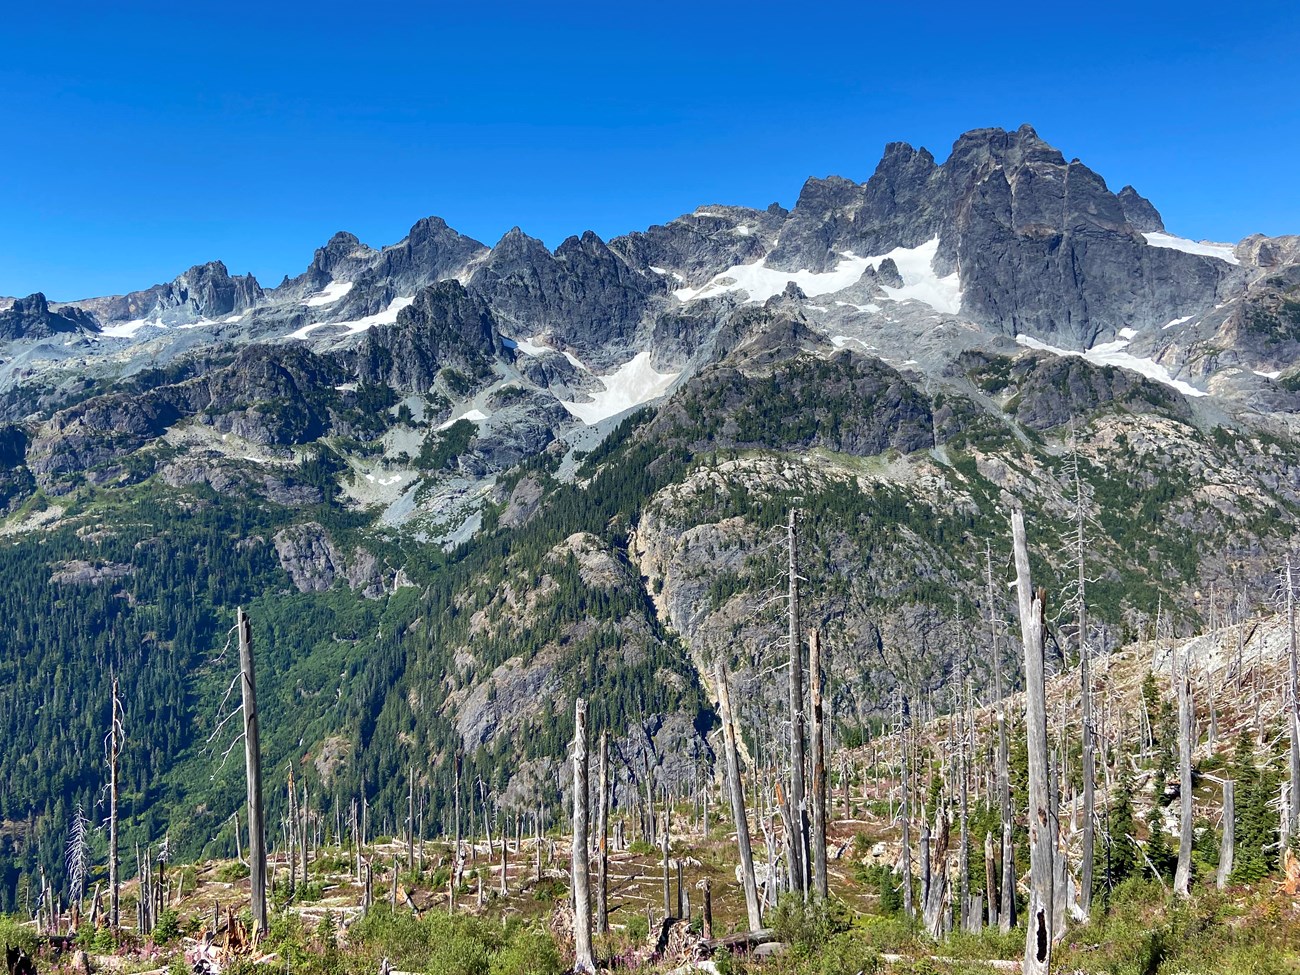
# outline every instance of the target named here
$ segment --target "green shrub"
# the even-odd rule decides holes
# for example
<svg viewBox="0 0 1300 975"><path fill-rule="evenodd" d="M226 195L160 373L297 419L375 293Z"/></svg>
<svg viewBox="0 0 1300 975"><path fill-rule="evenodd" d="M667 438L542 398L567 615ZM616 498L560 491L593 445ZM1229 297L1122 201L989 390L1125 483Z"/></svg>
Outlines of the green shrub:
<svg viewBox="0 0 1300 975"><path fill-rule="evenodd" d="M871 975L880 969L880 960L878 952L856 933L851 931L837 934L829 939L819 953L813 956L817 964L816 970L822 975L856 975L860 973Z"/></svg>
<svg viewBox="0 0 1300 975"><path fill-rule="evenodd" d="M156 944L169 944L179 938L181 933L180 921L178 912L173 909L168 909L161 912L152 934L153 939Z"/></svg>
<svg viewBox="0 0 1300 975"><path fill-rule="evenodd" d="M561 975L566 969L552 937L546 932L521 928L503 948L492 956L489 967L490 975Z"/></svg>
<svg viewBox="0 0 1300 975"><path fill-rule="evenodd" d="M847 928L847 922L842 907L831 901L816 901L805 903L799 895L790 892L780 898L769 919L769 926L773 928L778 941L785 943L796 958L808 958L821 949L831 937Z"/></svg>
<svg viewBox="0 0 1300 975"><path fill-rule="evenodd" d="M233 883L249 877L250 873L249 867L245 864L237 861L231 861L220 866L216 871L215 875L217 880L224 883Z"/></svg>

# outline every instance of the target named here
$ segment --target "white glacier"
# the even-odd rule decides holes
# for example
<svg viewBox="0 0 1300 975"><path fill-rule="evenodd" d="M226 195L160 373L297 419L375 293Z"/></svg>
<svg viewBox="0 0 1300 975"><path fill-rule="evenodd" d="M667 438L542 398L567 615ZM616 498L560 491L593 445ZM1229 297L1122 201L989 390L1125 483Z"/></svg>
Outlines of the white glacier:
<svg viewBox="0 0 1300 975"><path fill-rule="evenodd" d="M1107 343L1102 343L1085 352L1063 349L1049 345L1026 335L1016 335L1016 342L1027 348L1049 352L1056 355L1080 357L1096 364L1116 367L1139 373L1148 378L1171 387L1191 397L1201 397L1207 394L1184 381L1171 377L1166 368L1153 360L1135 356L1122 350L1130 344L1126 338Z"/></svg>
<svg viewBox="0 0 1300 975"><path fill-rule="evenodd" d="M1196 255L1212 257L1234 265L1241 264L1235 255L1235 244L1204 241L1195 241L1160 232L1153 232L1142 235L1151 246L1173 249Z"/></svg>

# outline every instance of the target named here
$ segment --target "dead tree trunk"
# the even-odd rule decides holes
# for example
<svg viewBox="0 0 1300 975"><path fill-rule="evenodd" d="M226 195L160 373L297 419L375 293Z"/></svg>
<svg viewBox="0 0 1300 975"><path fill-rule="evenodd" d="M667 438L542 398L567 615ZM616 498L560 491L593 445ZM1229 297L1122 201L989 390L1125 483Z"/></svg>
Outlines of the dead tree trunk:
<svg viewBox="0 0 1300 975"><path fill-rule="evenodd" d="M1232 871L1235 848L1234 843L1235 811L1235 781L1225 779L1222 783L1223 797L1223 831L1221 841L1219 861L1216 877L1216 887L1221 890L1226 887Z"/></svg>
<svg viewBox="0 0 1300 975"><path fill-rule="evenodd" d="M408 771L408 810L407 833L407 865L408 873L414 873L415 869L415 803L414 790L415 772L413 764Z"/></svg>
<svg viewBox="0 0 1300 975"><path fill-rule="evenodd" d="M948 817L942 800L936 808L934 831L931 838L929 856L929 882L924 905L924 926L933 939L938 941L944 930L944 910L949 894L948 854L950 838Z"/></svg>
<svg viewBox="0 0 1300 975"><path fill-rule="evenodd" d="M1192 780L1193 706L1190 683L1189 660L1185 658L1180 665L1176 651L1172 660L1177 684L1179 735L1180 812L1180 843L1174 883L1175 894L1186 899L1190 895L1191 854L1193 842L1193 785Z"/></svg>
<svg viewBox="0 0 1300 975"><path fill-rule="evenodd" d="M1285 564L1286 609L1288 624L1288 652L1289 668L1287 721L1290 741L1290 782L1289 805L1287 810L1289 825L1288 833L1291 838L1300 835L1300 659L1298 661L1296 608L1295 604L1296 584L1294 568L1289 554Z"/></svg>
<svg viewBox="0 0 1300 975"><path fill-rule="evenodd" d="M1045 975L1050 969L1052 943L1059 932L1053 931L1056 824L1051 821L1050 809L1048 753L1045 698L1043 596L1033 590L1022 512L1016 511L1012 514L1013 551L1017 577L1017 596L1024 654L1026 694L1026 727L1029 780L1028 822L1031 866L1031 889L1023 975Z"/></svg>
<svg viewBox="0 0 1300 975"><path fill-rule="evenodd" d="M595 975L595 965L592 953L592 927L591 920L588 835L588 791L589 765L586 724L587 702L579 697L575 705L575 730L573 764L574 811L573 818L572 861L573 885L575 905L575 972Z"/></svg>
<svg viewBox="0 0 1300 975"><path fill-rule="evenodd" d="M1002 666L999 650L999 632L995 606L995 593L992 568L991 545L986 545L986 570L987 596L991 643L991 661L994 679L998 741L997 778L1001 825L1001 900L998 912L1000 931L1009 932L1016 925L1014 851L1012 809L1010 792L1008 739L1001 678Z"/></svg>
<svg viewBox="0 0 1300 975"><path fill-rule="evenodd" d="M749 929L757 930L763 926L757 892L750 840L734 725L725 671L719 663L715 673L723 730L728 782L734 821L737 834L737 844L745 896Z"/></svg>
<svg viewBox="0 0 1300 975"><path fill-rule="evenodd" d="M802 643L800 627L799 597L797 511L792 508L789 513L788 536L789 610L788 614L790 738L791 779L790 784L790 812L795 832L790 848L792 852L791 871L798 879L798 888L806 901L808 894L807 850L807 817L804 775L805 752L804 739L804 704Z"/></svg>
<svg viewBox="0 0 1300 975"><path fill-rule="evenodd" d="M267 929L266 886L265 823L262 802L262 782L260 760L259 716L257 712L255 674L251 643L251 626L247 616L240 607L237 614L245 740L246 773L249 822L249 855L251 908L255 940L265 936Z"/></svg>
<svg viewBox="0 0 1300 975"><path fill-rule="evenodd" d="M670 838L669 834L670 812L666 790L664 794L665 810L662 825L662 853L664 917L669 918L674 915L671 891L670 862Z"/></svg>
<svg viewBox="0 0 1300 975"><path fill-rule="evenodd" d="M698 885L702 892L702 922L701 935L706 940L713 939L713 927L711 885L710 879L706 876L700 881Z"/></svg>
<svg viewBox="0 0 1300 975"><path fill-rule="evenodd" d="M598 789L596 817L597 869L596 908L596 930L598 934L605 934L608 930L608 820L609 798L608 767L608 731L602 731L599 746L597 784Z"/></svg>
<svg viewBox="0 0 1300 975"><path fill-rule="evenodd" d="M901 811L902 825L902 872L904 913L910 918L915 917L910 829L911 811L911 798L910 781L911 775L908 724L908 711L907 698L900 695L899 745L900 749L900 776L902 788L902 807Z"/></svg>
<svg viewBox="0 0 1300 975"><path fill-rule="evenodd" d="M827 849L826 840L826 807L827 797L823 716L823 693L821 659L821 644L819 631L813 630L810 635L810 662L811 726L810 745L812 753L812 822L813 890L816 897L823 900L828 897Z"/></svg>
<svg viewBox="0 0 1300 975"><path fill-rule="evenodd" d="M999 908L996 867L993 838L991 830L986 833L984 845L985 873L985 880L987 911L987 924L990 928L999 925Z"/></svg>
<svg viewBox="0 0 1300 975"><path fill-rule="evenodd" d="M109 927L115 931L120 925L119 817L119 759L124 729L123 710L120 702L118 678L114 676L111 682L111 698L110 729L108 751L109 779L109 886L110 890Z"/></svg>

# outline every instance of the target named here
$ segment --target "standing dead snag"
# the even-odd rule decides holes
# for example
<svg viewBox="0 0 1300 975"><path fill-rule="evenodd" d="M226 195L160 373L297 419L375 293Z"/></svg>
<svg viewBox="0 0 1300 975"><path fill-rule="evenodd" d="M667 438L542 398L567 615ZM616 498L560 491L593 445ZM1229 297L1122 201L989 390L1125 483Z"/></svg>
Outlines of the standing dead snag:
<svg viewBox="0 0 1300 975"><path fill-rule="evenodd" d="M1221 890L1226 887L1233 868L1234 851L1235 801L1235 784L1233 780L1222 780L1223 798L1223 821L1219 861L1216 879L1216 887Z"/></svg>
<svg viewBox="0 0 1300 975"><path fill-rule="evenodd" d="M991 545L986 544L986 575L988 608L991 642L991 661L994 680L998 742L997 765L997 779L1001 824L1001 849L1002 865L998 921L1001 931L1008 932L1016 925L1013 829L1009 769L1009 753L1005 710L1001 680L1002 666L999 650L999 635L998 620L995 611L995 593L992 568Z"/></svg>
<svg viewBox="0 0 1300 975"><path fill-rule="evenodd" d="M808 830L804 773L805 754L804 735L804 701L802 640L800 632L797 515L797 510L792 508L789 513L788 534L788 562L789 584L788 628L790 670L789 681L791 785L789 801L789 811L794 830L790 847L790 869L805 900L808 894Z"/></svg>
<svg viewBox="0 0 1300 975"><path fill-rule="evenodd" d="M810 658L809 667L811 706L811 728L810 745L812 753L812 821L813 893L819 899L825 900L828 895L826 828L826 802L827 798L825 754L823 735L823 695L821 657L821 644L819 631L813 630L810 635Z"/></svg>
<svg viewBox="0 0 1300 975"><path fill-rule="evenodd" d="M740 767L728 687L724 669L718 663L715 674L723 731L728 783L737 838L738 853L746 903L748 924L751 931L761 929L762 921L758 898L746 811L743 787L740 776Z"/></svg>
<svg viewBox="0 0 1300 975"><path fill-rule="evenodd" d="M1011 516L1018 602L1025 665L1026 703L1026 728L1029 780L1028 822L1031 865L1029 912L1023 968L1024 975L1045 975L1050 969L1051 950L1054 939L1062 933L1053 930L1055 851L1057 826L1050 813L1048 749L1046 722L1043 599L1042 591L1035 593L1032 585L1023 516L1019 510Z"/></svg>
<svg viewBox="0 0 1300 975"><path fill-rule="evenodd" d="M1180 843L1174 883L1175 893L1184 898L1190 896L1191 853L1193 842L1193 802L1192 777L1193 715L1190 684L1189 663L1185 656L1180 667L1176 650L1172 664L1177 686L1179 733L1180 814Z"/></svg>
<svg viewBox="0 0 1300 975"><path fill-rule="evenodd" d="M1287 834L1293 838L1300 834L1300 662L1298 658L1296 608L1295 604L1296 586L1295 571L1289 553L1284 569L1285 603L1288 625L1288 653L1289 669L1287 693L1287 723L1289 735L1289 764L1290 780L1289 803L1286 813L1288 824Z"/></svg>
<svg viewBox="0 0 1300 975"><path fill-rule="evenodd" d="M603 730L600 739L598 757L598 789L596 819L596 840L598 853L597 866L596 914L596 930L598 934L605 934L608 930L608 821L609 799L608 764L608 732Z"/></svg>
<svg viewBox="0 0 1300 975"><path fill-rule="evenodd" d="M588 835L588 782L589 764L586 725L587 702L579 697L575 705L575 729L573 763L574 814L573 818L572 861L573 886L575 907L575 972L594 975L595 965L592 953L591 932Z"/></svg>
<svg viewBox="0 0 1300 975"><path fill-rule="evenodd" d="M251 907L255 938L262 938L267 930L265 828L262 800L262 785L260 759L260 742L254 667L251 644L251 625L241 606L237 611L237 621L241 674L242 701L244 721L246 772L249 825L249 851Z"/></svg>
<svg viewBox="0 0 1300 975"><path fill-rule="evenodd" d="M115 931L120 925L119 815L119 759L124 729L124 712L120 701L118 678L114 675L111 682L111 699L110 728L108 745L109 785L109 885L110 890L109 927Z"/></svg>

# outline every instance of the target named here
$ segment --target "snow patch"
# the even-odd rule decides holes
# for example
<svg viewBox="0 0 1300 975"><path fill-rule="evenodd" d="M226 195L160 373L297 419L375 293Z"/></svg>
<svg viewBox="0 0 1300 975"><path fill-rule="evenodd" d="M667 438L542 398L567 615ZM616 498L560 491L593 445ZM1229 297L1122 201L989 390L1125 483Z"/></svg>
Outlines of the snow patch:
<svg viewBox="0 0 1300 975"><path fill-rule="evenodd" d="M646 349L609 375L597 377L606 389L592 394L592 403L572 403L560 400L562 406L585 424L592 425L663 395L681 373L658 373L650 363L650 352Z"/></svg>
<svg viewBox="0 0 1300 975"><path fill-rule="evenodd" d="M1255 375L1272 380L1276 380L1281 376L1282 372L1281 370L1271 371L1251 370Z"/></svg>
<svg viewBox="0 0 1300 975"><path fill-rule="evenodd" d="M1167 330L1167 329L1179 326L1191 320L1194 316L1188 316L1177 318L1162 326L1162 330Z"/></svg>
<svg viewBox="0 0 1300 975"><path fill-rule="evenodd" d="M1151 246L1178 250L1186 253L1215 258L1233 265L1240 265L1239 261L1235 255L1235 244L1204 241L1195 241L1160 232L1153 232L1142 235Z"/></svg>
<svg viewBox="0 0 1300 975"><path fill-rule="evenodd" d="M746 265L738 265L721 272L700 288L682 288L672 292L679 300L686 302L732 292L745 291L748 303L761 303L784 291L788 283L794 282L806 296L813 297L834 293L855 284L868 267L875 269L887 258L893 259L904 282L902 288L884 288L891 301L917 300L942 313L955 314L960 311L961 297L959 277L954 273L940 278L931 267L940 242L938 236L915 248L896 248L885 254L865 258L846 251L833 270L822 272L803 270L788 272L767 268L762 261Z"/></svg>
<svg viewBox="0 0 1300 975"><path fill-rule="evenodd" d="M538 357L544 354L559 351L538 342L534 339L514 339L516 350L532 357ZM568 351L561 352L574 367L585 372L589 371L584 364Z"/></svg>
<svg viewBox="0 0 1300 975"><path fill-rule="evenodd" d="M876 351L876 347L871 345L867 345L860 339L853 337L841 335L836 335L829 338L836 349L841 349L850 344L855 344L867 350Z"/></svg>
<svg viewBox="0 0 1300 975"><path fill-rule="evenodd" d="M477 409L472 409L467 412L459 416L454 417L446 421L436 428L440 431L445 430L461 420L467 420L477 423L488 419L488 415Z"/></svg>
<svg viewBox="0 0 1300 975"><path fill-rule="evenodd" d="M734 228L734 233L741 236L751 236L751 228L747 225L742 224Z"/></svg>
<svg viewBox="0 0 1300 975"><path fill-rule="evenodd" d="M309 307L318 307L334 303L346 295L354 287L352 282L331 281L323 290L312 295L305 299L302 304Z"/></svg>
<svg viewBox="0 0 1300 975"><path fill-rule="evenodd" d="M1171 387L1191 397L1200 397L1208 394L1185 382L1172 377L1164 366L1150 359L1138 357L1123 351L1129 344L1127 339L1098 344L1086 352L1057 348L1025 335L1016 335L1016 342L1024 347L1049 352L1057 355L1080 357L1099 365L1116 367L1139 373L1148 378Z"/></svg>
<svg viewBox="0 0 1300 975"><path fill-rule="evenodd" d="M99 334L103 337L120 338L133 338L136 332L146 325L158 326L158 322L152 322L140 319L117 323L101 330Z"/></svg>
<svg viewBox="0 0 1300 975"><path fill-rule="evenodd" d="M1130 327L1125 327L1118 330L1118 334L1121 338L1131 340L1137 336L1137 330Z"/></svg>
<svg viewBox="0 0 1300 975"><path fill-rule="evenodd" d="M305 339L314 330L327 325L346 328L349 334L356 334L367 330L377 325L395 324L399 311L413 303L414 295L411 296L400 296L394 299L384 311L355 320L331 323L327 322L317 322L306 325L288 334L285 338L296 339Z"/></svg>
<svg viewBox="0 0 1300 975"><path fill-rule="evenodd" d="M881 311L880 306L874 303L869 303L865 305L860 305L848 302L836 300L835 305L841 307L851 308L859 312L874 313Z"/></svg>

